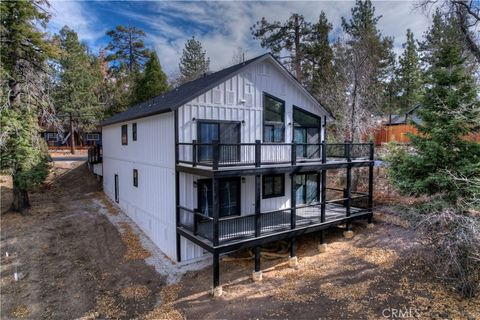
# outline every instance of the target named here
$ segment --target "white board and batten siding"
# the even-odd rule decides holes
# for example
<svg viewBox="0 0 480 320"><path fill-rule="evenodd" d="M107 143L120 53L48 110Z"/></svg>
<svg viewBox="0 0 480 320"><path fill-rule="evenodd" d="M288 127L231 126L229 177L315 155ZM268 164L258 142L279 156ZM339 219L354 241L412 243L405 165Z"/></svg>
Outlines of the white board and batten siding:
<svg viewBox="0 0 480 320"><path fill-rule="evenodd" d="M172 111L168 113L111 125L103 127L103 171L104 191L113 201L115 200L114 175L118 173L119 181L119 205L127 214L163 252L173 260L176 261L176 233L175 210L175 167L174 116ZM121 145L121 127L124 123L128 125L128 145ZM132 141L132 123L137 123L137 141ZM138 187L133 186L133 169L138 169Z"/></svg>
<svg viewBox="0 0 480 320"><path fill-rule="evenodd" d="M119 205L167 256L176 261L175 198L175 159L174 118L173 111L165 114L110 125L103 127L103 177L105 193L114 201L114 175L119 174ZM179 108L178 115L179 142L190 142L197 138L197 120L220 120L245 122L241 126L241 143L252 143L256 140L262 140L263 122L263 94L266 93L285 101L285 142L291 142L293 123L293 105L320 116L326 115L316 102L301 89L281 70L271 60L267 59L248 66L239 73ZM193 210L197 204L197 191L193 182L203 177L180 172L180 204ZM247 176L241 184L241 214L254 214L254 176ZM285 196L261 200L261 211L268 211L290 207L290 178L285 175ZM204 255L204 250L182 237L181 244L182 261L193 259ZM128 145L121 145L121 126L128 123ZM133 187L133 168L138 170L138 187ZM132 125L137 122L137 141L132 141Z"/></svg>

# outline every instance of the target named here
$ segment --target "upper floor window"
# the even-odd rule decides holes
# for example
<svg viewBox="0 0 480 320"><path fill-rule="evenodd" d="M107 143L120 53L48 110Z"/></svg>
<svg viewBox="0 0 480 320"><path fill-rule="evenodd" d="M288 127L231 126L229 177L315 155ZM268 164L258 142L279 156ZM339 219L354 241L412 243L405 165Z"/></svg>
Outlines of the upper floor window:
<svg viewBox="0 0 480 320"><path fill-rule="evenodd" d="M137 123L133 123L132 126L132 139L133 141L137 141Z"/></svg>
<svg viewBox="0 0 480 320"><path fill-rule="evenodd" d="M121 126L121 133L122 145L127 145L128 143L128 127L126 124Z"/></svg>
<svg viewBox="0 0 480 320"><path fill-rule="evenodd" d="M263 142L284 142L284 130L285 132L284 124L285 106L285 102L281 100L266 94L264 94L264 109L263 113L264 115L264 119Z"/></svg>

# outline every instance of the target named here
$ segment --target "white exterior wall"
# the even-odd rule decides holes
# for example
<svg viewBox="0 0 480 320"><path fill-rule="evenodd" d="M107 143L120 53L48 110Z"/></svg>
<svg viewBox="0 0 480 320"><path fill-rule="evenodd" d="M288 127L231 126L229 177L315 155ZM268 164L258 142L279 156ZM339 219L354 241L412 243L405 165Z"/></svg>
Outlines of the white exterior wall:
<svg viewBox="0 0 480 320"><path fill-rule="evenodd" d="M173 112L111 125L103 128L103 170L104 192L114 201L114 174L119 174L120 206L141 228L166 255L176 261L175 198L174 119ZM197 128L195 119L246 121L241 127L241 143L252 143L256 140L262 140L263 122L263 92L267 93L285 101L285 142L291 142L293 123L293 105L320 116L326 115L322 109L282 71L268 60L248 66L245 70L179 108L179 142L190 142L196 138ZM193 209L197 207L197 191L192 182L203 177L180 172L180 205ZM242 215L254 213L254 176L247 176L241 184L241 209ZM268 211L290 207L290 177L285 174L285 196L261 200L261 211ZM204 254L204 250L182 237L181 242L182 261L199 257ZM121 145L121 125L128 123L128 146ZM137 141L132 141L132 124L137 122ZM138 169L138 187L133 187L133 169Z"/></svg>
<svg viewBox="0 0 480 320"><path fill-rule="evenodd" d="M114 175L119 174L119 205L167 256L176 261L175 189L174 117L173 111L169 113L125 122L103 127L103 181L104 191L114 202ZM128 145L121 145L121 128L122 124L128 124ZM132 123L137 123L137 141L132 141ZM133 187L133 169L138 169L138 187Z"/></svg>

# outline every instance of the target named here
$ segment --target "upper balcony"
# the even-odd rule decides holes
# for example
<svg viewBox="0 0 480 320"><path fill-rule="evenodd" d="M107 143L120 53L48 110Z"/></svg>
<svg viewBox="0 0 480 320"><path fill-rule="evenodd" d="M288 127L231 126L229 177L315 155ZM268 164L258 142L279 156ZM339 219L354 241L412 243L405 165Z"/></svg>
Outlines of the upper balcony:
<svg viewBox="0 0 480 320"><path fill-rule="evenodd" d="M194 139L191 143L182 142L177 144L177 158L179 164L211 170L264 168L284 166L297 166L343 164L354 163L359 164L372 162L374 158L374 143L353 143L349 142L332 144L328 143L263 143L258 140L254 143L246 143L226 144L215 141L211 143L199 143Z"/></svg>

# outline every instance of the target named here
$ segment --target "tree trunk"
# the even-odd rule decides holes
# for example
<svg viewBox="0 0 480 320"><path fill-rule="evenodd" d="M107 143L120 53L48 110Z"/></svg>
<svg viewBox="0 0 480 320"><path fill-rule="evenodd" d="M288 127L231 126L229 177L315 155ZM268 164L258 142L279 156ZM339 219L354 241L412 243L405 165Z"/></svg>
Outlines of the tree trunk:
<svg viewBox="0 0 480 320"><path fill-rule="evenodd" d="M295 16L294 36L295 50L294 66L296 77L299 82L302 82L302 75L301 68L302 54L300 46L301 46L300 41L301 41L300 26L298 16Z"/></svg>
<svg viewBox="0 0 480 320"><path fill-rule="evenodd" d="M75 154L75 145L74 130L72 116L71 112L70 115L70 138L71 150L71 154Z"/></svg>
<svg viewBox="0 0 480 320"><path fill-rule="evenodd" d="M29 199L28 195L28 191L23 189L15 183L15 179L13 179L13 201L11 206L11 210L14 211L24 214L26 209L30 207Z"/></svg>

